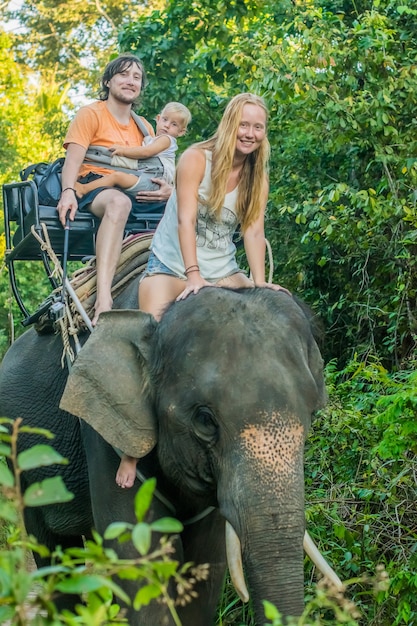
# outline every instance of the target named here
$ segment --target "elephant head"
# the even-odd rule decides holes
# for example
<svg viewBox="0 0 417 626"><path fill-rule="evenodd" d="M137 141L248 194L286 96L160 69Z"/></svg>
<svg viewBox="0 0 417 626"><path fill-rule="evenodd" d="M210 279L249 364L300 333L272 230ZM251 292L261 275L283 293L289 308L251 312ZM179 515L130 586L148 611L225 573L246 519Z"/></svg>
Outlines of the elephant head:
<svg viewBox="0 0 417 626"><path fill-rule="evenodd" d="M304 480L303 467L304 441L309 430L313 413L323 405L326 399L321 356L305 314L293 298L284 293L265 289L230 290L221 288L205 288L196 295L170 305L159 323L151 316L138 311L114 311L101 315L97 327L79 354L69 378L60 406L85 420L111 444L132 456L144 457L155 447L162 472L189 498L217 506L226 521L232 541L240 547L246 578L259 623L263 623L262 599L275 603L284 615L301 614L303 603ZM233 560L239 563L240 553Z"/></svg>

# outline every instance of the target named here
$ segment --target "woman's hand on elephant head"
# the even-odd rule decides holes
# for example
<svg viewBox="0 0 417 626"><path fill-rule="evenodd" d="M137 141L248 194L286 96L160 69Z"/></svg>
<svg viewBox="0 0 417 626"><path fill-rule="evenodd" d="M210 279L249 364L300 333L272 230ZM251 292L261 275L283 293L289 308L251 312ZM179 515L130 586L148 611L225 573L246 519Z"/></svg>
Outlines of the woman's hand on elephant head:
<svg viewBox="0 0 417 626"><path fill-rule="evenodd" d="M291 296L292 296L291 292L284 287L280 286L282 285L271 283L264 282L260 283L256 283L255 287L268 288L277 291L282 291L286 293Z"/></svg>
<svg viewBox="0 0 417 626"><path fill-rule="evenodd" d="M185 289L177 296L176 301L184 300L188 295L192 294L197 294L200 289L207 286L217 286L210 283L200 276L199 272L198 271L190 273L187 279Z"/></svg>

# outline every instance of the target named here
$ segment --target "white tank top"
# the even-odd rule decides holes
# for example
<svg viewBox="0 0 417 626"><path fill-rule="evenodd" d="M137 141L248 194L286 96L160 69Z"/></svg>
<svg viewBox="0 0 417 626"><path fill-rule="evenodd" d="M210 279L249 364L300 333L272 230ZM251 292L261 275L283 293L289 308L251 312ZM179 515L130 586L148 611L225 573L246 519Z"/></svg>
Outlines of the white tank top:
<svg viewBox="0 0 417 626"><path fill-rule="evenodd" d="M235 259L236 248L232 240L238 221L235 209L237 196L237 187L232 191L226 194L219 222L212 216L207 205L200 202L207 199L211 184L211 151L204 151L206 158L205 173L198 192L199 197L196 227L196 241L197 259L202 277L211 282L215 282L240 270ZM179 243L176 189L172 194L167 203L164 215L160 222L154 235L151 248L154 253L166 266L179 275L184 277L184 264Z"/></svg>

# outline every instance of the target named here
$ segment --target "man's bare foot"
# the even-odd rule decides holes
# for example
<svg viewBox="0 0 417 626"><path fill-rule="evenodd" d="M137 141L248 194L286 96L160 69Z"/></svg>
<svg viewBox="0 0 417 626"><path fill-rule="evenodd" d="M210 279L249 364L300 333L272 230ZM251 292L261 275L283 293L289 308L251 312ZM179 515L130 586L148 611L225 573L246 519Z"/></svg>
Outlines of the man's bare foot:
<svg viewBox="0 0 417 626"><path fill-rule="evenodd" d="M129 488L133 486L135 480L136 474L136 469L137 459L123 454L116 476L116 482L119 487L124 488Z"/></svg>
<svg viewBox="0 0 417 626"><path fill-rule="evenodd" d="M104 312L110 311L112 308L113 301L111 299L109 302L101 304L96 300L96 303L94 309L94 315L91 322L93 327L97 324L99 317L100 314Z"/></svg>
<svg viewBox="0 0 417 626"><path fill-rule="evenodd" d="M77 182L75 182L74 187L76 194L78 198L82 198L85 194L86 193L84 190L84 184Z"/></svg>

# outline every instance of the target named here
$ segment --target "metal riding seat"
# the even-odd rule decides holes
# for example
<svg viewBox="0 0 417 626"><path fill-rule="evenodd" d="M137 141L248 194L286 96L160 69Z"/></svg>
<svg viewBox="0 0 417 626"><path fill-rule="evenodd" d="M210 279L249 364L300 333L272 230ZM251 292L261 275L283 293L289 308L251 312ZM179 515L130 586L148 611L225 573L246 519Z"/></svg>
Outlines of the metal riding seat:
<svg viewBox="0 0 417 626"><path fill-rule="evenodd" d="M16 261L42 261L53 290L61 284L54 276L50 258L40 240L46 245L42 223L46 226L49 242L57 257L62 257L64 248L65 230L59 220L56 207L40 205L37 187L33 179L3 184L3 195L6 250L5 260L9 273L9 279L13 294L19 307L26 319L31 317L20 294L16 279ZM95 255L96 234L101 220L88 212L78 211L67 234L67 261L80 261ZM162 216L165 208L165 202L154 202L145 204L130 219L126 225L125 236L154 231Z"/></svg>

